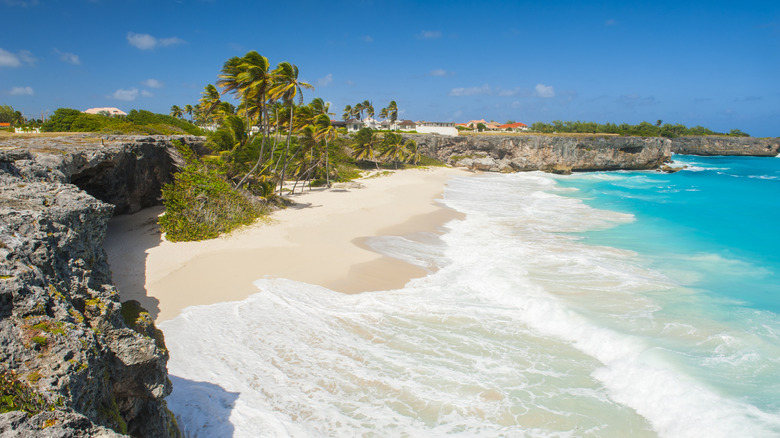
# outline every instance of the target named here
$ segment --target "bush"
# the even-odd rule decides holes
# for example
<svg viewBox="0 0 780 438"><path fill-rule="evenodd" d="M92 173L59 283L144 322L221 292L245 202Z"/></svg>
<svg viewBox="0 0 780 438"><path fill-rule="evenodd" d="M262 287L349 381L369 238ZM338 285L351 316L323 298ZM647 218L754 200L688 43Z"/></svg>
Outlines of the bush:
<svg viewBox="0 0 780 438"><path fill-rule="evenodd" d="M214 238L239 226L249 224L262 214L262 208L245 194L235 189L215 170L207 168L189 148L176 142L177 147L185 160L185 167L174 176L174 182L163 187L162 192L163 200L166 210L164 215L160 217L159 222L169 241L190 241Z"/></svg>
<svg viewBox="0 0 780 438"><path fill-rule="evenodd" d="M4 413L14 411L23 411L31 416L44 411L54 411L55 405L49 402L39 393L34 390L27 384L17 378L12 372L2 371L0 374L0 413Z"/></svg>

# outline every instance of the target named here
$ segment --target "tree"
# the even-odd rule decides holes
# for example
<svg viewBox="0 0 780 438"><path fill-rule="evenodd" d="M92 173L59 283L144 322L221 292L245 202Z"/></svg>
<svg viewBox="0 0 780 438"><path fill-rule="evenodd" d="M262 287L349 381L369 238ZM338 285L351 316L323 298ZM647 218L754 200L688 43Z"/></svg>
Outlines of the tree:
<svg viewBox="0 0 780 438"><path fill-rule="evenodd" d="M375 111L373 106L370 101L365 101L363 104L367 114L368 119L369 118L373 118Z"/></svg>
<svg viewBox="0 0 780 438"><path fill-rule="evenodd" d="M387 133L383 139L383 152L381 156L386 159L389 159L393 161L397 170L398 167L398 162L405 160L407 151L402 143L403 140L400 134L392 133Z"/></svg>
<svg viewBox="0 0 780 438"><path fill-rule="evenodd" d="M12 123L15 118L15 112L13 108L9 105L0 105L0 123Z"/></svg>
<svg viewBox="0 0 780 438"><path fill-rule="evenodd" d="M183 111L190 116L190 121L192 121L192 118L194 110L193 106L190 104L186 104L183 110Z"/></svg>
<svg viewBox="0 0 780 438"><path fill-rule="evenodd" d="M273 79L269 71L270 64L267 59L255 51L250 51L240 58L234 57L225 62L217 83L227 92L237 93L240 97L241 102L240 106L245 116L247 135L251 129L252 122L259 122L263 128L263 135L261 142L260 152L256 163L238 183L236 187L241 187L246 180L261 166L264 158L265 144L269 129L268 117L266 105Z"/></svg>
<svg viewBox="0 0 780 438"><path fill-rule="evenodd" d="M177 105L173 105L170 110L170 115L177 118L181 118L183 114L183 110L178 106Z"/></svg>
<svg viewBox="0 0 780 438"><path fill-rule="evenodd" d="M274 78L274 84L270 90L270 94L273 99L280 99L290 104L290 126L288 130L287 143L285 150L285 160L280 177L280 194L281 196L284 183L292 131L292 122L294 118L294 101L297 96L301 104L303 100L302 93L302 88L311 89L315 89L312 85L298 80L298 67L287 62L281 62L273 72Z"/></svg>
<svg viewBox="0 0 780 438"><path fill-rule="evenodd" d="M201 94L200 104L202 109L205 122L213 122L213 113L218 107L220 103L220 94L214 85L210 84L204 87L204 90Z"/></svg>
<svg viewBox="0 0 780 438"><path fill-rule="evenodd" d="M374 131L369 128L363 128L355 135L351 147L356 160L371 161L375 163L378 171L379 168L378 162L375 158L376 146L380 143Z"/></svg>
<svg viewBox="0 0 780 438"><path fill-rule="evenodd" d="M387 108L388 116L390 117L391 123L392 123L394 127L398 117L398 109L397 105L395 101L390 101L390 102Z"/></svg>
<svg viewBox="0 0 780 438"><path fill-rule="evenodd" d="M348 104L348 105L345 106L344 111L342 115L342 120L346 121L351 118L353 114L353 110L352 106Z"/></svg>
<svg viewBox="0 0 780 438"><path fill-rule="evenodd" d="M404 144L404 147L407 151L407 157L408 161L415 165L420 161L421 155L417 142L411 139Z"/></svg>

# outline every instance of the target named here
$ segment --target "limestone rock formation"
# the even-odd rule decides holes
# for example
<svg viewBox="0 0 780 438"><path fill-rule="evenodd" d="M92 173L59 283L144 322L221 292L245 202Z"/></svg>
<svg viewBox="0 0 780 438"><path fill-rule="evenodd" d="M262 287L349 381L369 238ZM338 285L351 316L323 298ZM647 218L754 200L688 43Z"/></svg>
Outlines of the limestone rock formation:
<svg viewBox="0 0 780 438"><path fill-rule="evenodd" d="M739 156L768 156L773 157L780 154L780 138L761 138L739 137L715 136L692 136L672 139L672 152L687 155L698 155L709 156L716 155Z"/></svg>
<svg viewBox="0 0 780 438"><path fill-rule="evenodd" d="M172 390L166 367L168 356L161 333L154 328L123 317L122 307L102 245L108 221L115 211L134 211L159 201L159 187L170 179L175 163L175 153L169 138L144 137L110 141L88 146L50 140L52 144L8 148L6 144L0 144L0 372L12 372L48 401L56 410L32 416L16 411L0 415L0 436L10 436L12 430L20 436L114 436L114 431L142 437L174 437L181 436L163 398ZM183 141L203 141L198 138L184 138Z"/></svg>
<svg viewBox="0 0 780 438"><path fill-rule="evenodd" d="M563 136L525 135L519 136L495 135L447 137L432 135L422 136L405 136L415 140L423 153L449 164L477 170L505 172L540 170L559 173L566 173L572 171L585 171L631 169L654 169L671 159L670 140L662 138L651 138L604 136Z"/></svg>

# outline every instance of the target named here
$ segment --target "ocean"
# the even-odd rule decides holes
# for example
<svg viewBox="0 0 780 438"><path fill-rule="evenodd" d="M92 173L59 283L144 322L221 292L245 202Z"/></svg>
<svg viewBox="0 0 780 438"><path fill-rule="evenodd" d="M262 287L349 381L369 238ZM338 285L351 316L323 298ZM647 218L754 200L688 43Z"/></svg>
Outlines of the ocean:
<svg viewBox="0 0 780 438"><path fill-rule="evenodd" d="M177 318L161 323L171 355L169 369L175 390L167 400L187 437L708 437L780 437L780 202L780 158L675 156L675 162L688 168L672 175L656 172L602 172L557 176L542 173L482 174L449 180L440 203L465 214L464 219L447 223L445 233L373 237L368 244L375 250L430 270L429 276L410 281L403 289L347 295L316 286L283 279L257 279L258 293L243 301L188 308Z"/></svg>

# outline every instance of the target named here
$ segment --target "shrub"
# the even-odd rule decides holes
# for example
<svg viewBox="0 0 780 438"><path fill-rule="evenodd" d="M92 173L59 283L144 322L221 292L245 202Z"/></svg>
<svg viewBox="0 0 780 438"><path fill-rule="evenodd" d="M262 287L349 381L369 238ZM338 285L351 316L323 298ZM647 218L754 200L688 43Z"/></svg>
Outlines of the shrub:
<svg viewBox="0 0 780 438"><path fill-rule="evenodd" d="M54 411L55 405L47 401L44 396L32 389L29 385L18 379L13 372L3 371L0 374L0 413L4 413L18 410L26 412L30 416L37 414L44 411Z"/></svg>
<svg viewBox="0 0 780 438"><path fill-rule="evenodd" d="M188 241L210 239L232 230L239 226L252 223L262 212L262 208L244 193L235 189L215 170L207 168L189 148L176 142L176 146L182 155L186 163L183 169L174 176L174 182L163 187L162 192L163 200L166 210L164 215L160 217L159 222L169 241Z"/></svg>

